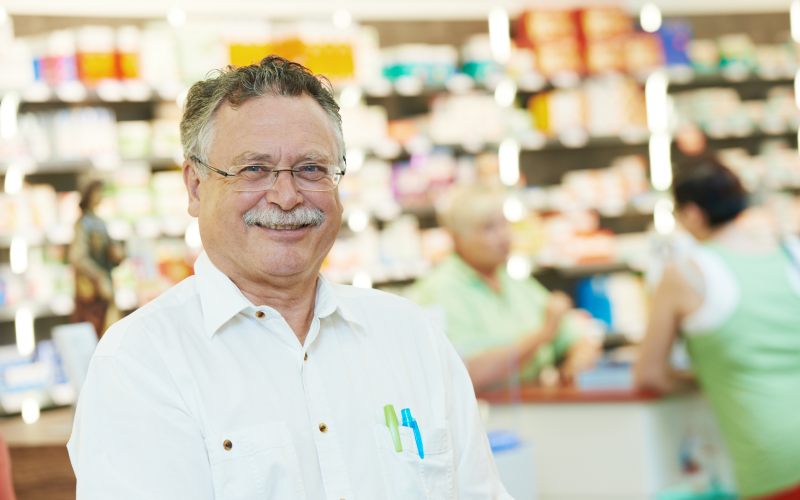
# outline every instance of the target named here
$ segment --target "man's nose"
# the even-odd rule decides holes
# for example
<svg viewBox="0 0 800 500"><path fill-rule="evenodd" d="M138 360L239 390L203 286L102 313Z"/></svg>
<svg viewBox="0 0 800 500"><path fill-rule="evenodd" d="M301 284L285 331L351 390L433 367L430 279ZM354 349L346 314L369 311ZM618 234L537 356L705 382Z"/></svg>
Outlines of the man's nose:
<svg viewBox="0 0 800 500"><path fill-rule="evenodd" d="M272 187L266 191L266 197L268 202L276 204L283 210L289 210L303 203L303 198L294 181L292 170L281 170L275 173L276 178Z"/></svg>

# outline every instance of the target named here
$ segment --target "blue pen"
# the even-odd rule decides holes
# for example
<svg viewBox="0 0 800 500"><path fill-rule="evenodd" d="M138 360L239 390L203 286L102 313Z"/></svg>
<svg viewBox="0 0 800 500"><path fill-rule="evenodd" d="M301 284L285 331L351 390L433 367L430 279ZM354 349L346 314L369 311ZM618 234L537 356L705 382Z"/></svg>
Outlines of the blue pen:
<svg viewBox="0 0 800 500"><path fill-rule="evenodd" d="M413 417L409 408L405 408L401 410L402 425L411 428L414 435L415 440L418 453L420 459L424 459L424 450L421 435L417 421Z"/></svg>

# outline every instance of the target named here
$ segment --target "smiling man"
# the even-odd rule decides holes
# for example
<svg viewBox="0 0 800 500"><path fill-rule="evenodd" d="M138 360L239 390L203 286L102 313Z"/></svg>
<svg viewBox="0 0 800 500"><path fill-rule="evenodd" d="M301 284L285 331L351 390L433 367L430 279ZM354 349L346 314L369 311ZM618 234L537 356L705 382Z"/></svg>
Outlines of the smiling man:
<svg viewBox="0 0 800 500"><path fill-rule="evenodd" d="M81 396L68 449L77 478L77 500L338 499L509 499L498 479L466 370L444 335L430 326L421 310L403 299L379 292L332 284L319 275L321 264L336 238L343 212L336 187L346 172L341 119L327 81L280 57L268 57L256 65L223 70L191 87L180 128L185 158L183 169L191 215L198 217L204 249L192 276L110 328L97 347Z"/></svg>

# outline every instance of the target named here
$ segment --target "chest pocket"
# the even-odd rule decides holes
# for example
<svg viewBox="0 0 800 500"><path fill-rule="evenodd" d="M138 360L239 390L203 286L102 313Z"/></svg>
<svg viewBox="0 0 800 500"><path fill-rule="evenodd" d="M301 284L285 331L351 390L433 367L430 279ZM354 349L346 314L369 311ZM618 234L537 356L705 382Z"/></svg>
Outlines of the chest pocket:
<svg viewBox="0 0 800 500"><path fill-rule="evenodd" d="M397 500L416 499L445 500L454 498L453 490L454 472L454 459L448 428L424 428L420 430L423 443L424 458L420 460L413 433L409 427L398 427L403 449L400 453L394 450L390 433L386 426L375 424L374 433L381 466L389 494Z"/></svg>
<svg viewBox="0 0 800 500"><path fill-rule="evenodd" d="M285 423L275 421L207 437L205 441L211 466L216 500L248 500L259 498L304 499L305 495L303 490L298 460Z"/></svg>

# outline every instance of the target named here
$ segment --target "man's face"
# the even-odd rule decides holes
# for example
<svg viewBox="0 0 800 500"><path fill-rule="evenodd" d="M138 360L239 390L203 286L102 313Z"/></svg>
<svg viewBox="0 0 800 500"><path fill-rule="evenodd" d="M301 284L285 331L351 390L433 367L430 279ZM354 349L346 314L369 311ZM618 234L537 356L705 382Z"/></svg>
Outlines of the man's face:
<svg viewBox="0 0 800 500"><path fill-rule="evenodd" d="M511 247L511 230L508 222L501 213L496 213L468 228L456 236L458 251L462 258L473 267L482 272L494 272L497 268L505 263L509 255Z"/></svg>
<svg viewBox="0 0 800 500"><path fill-rule="evenodd" d="M190 165L184 164L184 176L190 196L189 214L198 217L203 245L213 263L241 287L246 281L250 285L273 283L278 279L293 278L301 279L316 276L323 260L333 244L341 224L342 207L336 190L316 192L298 190L290 172L280 172L274 186L265 191L249 192L236 191L232 178L209 171L207 178L198 178ZM317 163L340 165L337 138L333 124L319 104L310 97L305 95L301 97L263 96L249 100L235 109L226 103L218 109L213 120L213 138L206 163L224 171L235 172L231 167L256 162L280 169L295 167L313 158ZM324 214L324 221L320 225L267 227L244 223L244 213L264 211L290 212L298 208L318 210Z"/></svg>

